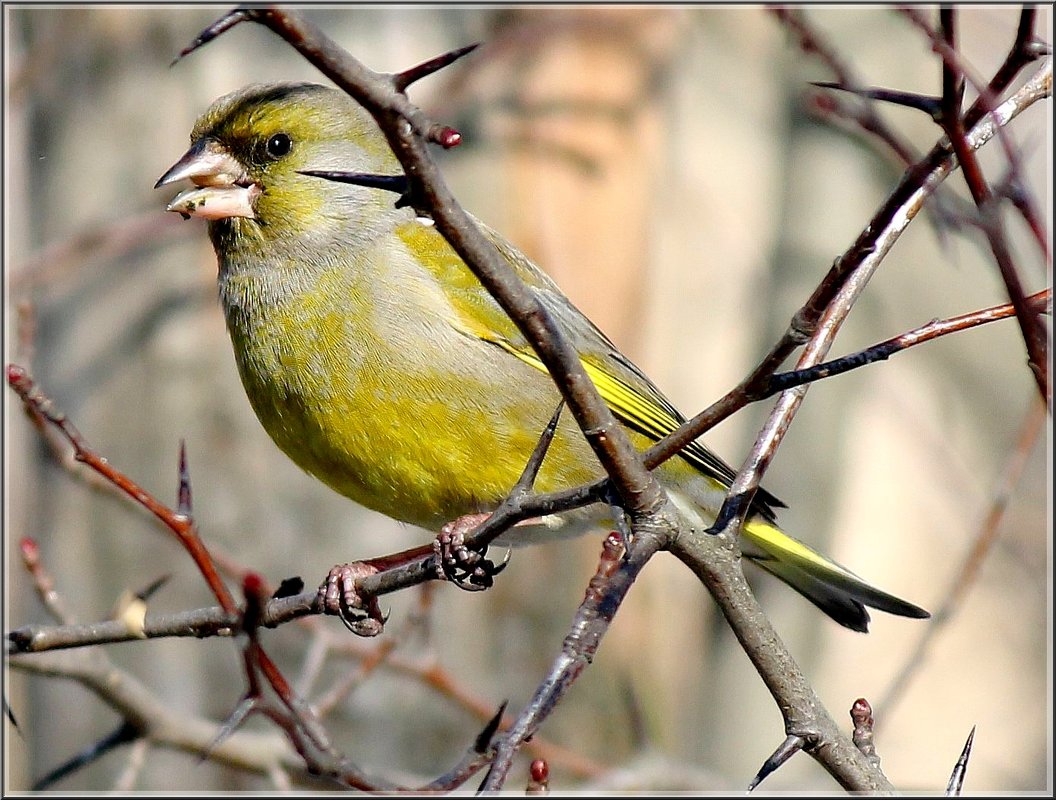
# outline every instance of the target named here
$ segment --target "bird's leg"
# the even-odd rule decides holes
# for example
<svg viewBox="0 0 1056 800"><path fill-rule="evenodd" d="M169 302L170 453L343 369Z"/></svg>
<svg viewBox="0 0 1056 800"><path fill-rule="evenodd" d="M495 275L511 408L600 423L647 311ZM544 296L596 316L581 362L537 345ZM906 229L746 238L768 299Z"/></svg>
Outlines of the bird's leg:
<svg viewBox="0 0 1056 800"><path fill-rule="evenodd" d="M448 581L467 591L479 591L492 587L495 576L504 569L509 560L509 551L502 563L497 564L486 557L487 548L474 549L465 545L465 536L490 517L489 512L462 516L443 526L432 545L414 548L387 556L333 566L317 592L325 613L339 616L348 629L357 635L371 637L382 632L385 620L376 598L362 595L357 588L357 581L382 571L410 563L432 553L435 557L437 578Z"/></svg>
<svg viewBox="0 0 1056 800"><path fill-rule="evenodd" d="M488 513L476 513L462 516L444 525L432 545L435 557L437 578L446 580L467 591L480 591L491 587L494 582L494 577L504 569L509 560L509 550L502 563L497 565L485 556L488 548L478 550L467 547L464 543L465 536L478 527L492 515Z"/></svg>

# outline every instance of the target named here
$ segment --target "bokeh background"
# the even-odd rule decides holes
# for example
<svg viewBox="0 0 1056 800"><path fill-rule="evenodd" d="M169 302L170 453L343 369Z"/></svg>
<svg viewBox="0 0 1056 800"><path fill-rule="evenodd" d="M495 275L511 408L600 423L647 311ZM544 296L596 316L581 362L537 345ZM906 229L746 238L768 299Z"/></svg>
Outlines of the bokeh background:
<svg viewBox="0 0 1056 800"><path fill-rule="evenodd" d="M485 44L464 62L412 88L412 100L465 135L465 145L439 157L462 204L528 252L687 414L701 410L747 373L896 183L901 167L868 139L808 114L809 81L833 77L763 8L330 8L304 12L369 67L393 72L470 41ZM183 153L193 120L218 96L254 81L319 79L316 71L268 30L245 24L172 67L168 63L226 7L5 7L5 360L29 365L45 390L110 461L166 500L175 497L178 443L188 444L197 519L208 544L273 581L296 573L314 586L332 564L427 542L429 536L358 508L299 471L273 446L255 419L239 384L215 294L215 262L202 225L163 212L173 190L152 191L153 182ZM932 610L945 601L1004 477L1024 420L1038 401L1016 324L1005 322L944 339L812 388L765 482L788 505L783 526L873 581ZM930 624L876 615L868 637L841 629L776 581L752 575L765 608L827 707L841 720L859 695L874 702L884 770L901 790L941 791L971 726L978 726L966 787L974 792L1051 790L1051 436L1046 422L977 578L902 691L889 688ZM741 790L784 735L778 711L701 587L676 560L660 555L637 583L596 658L540 735L605 769L600 772L553 764L555 788ZM17 558L19 538L34 536L74 618L105 619L119 594L172 574L150 607L159 614L213 604L188 559L146 515L59 468L7 391L5 403L5 626L48 621ZM473 596L439 585L426 631L413 627L416 594L387 598L400 658L417 665L441 665L485 705L522 707L558 649L599 553L600 536L518 551L494 590ZM885 262L837 340L839 354L853 351L927 322L1006 301L1003 285L976 232L939 232L927 216L917 219ZM420 782L452 765L480 727L479 719L414 676L382 666L356 687L327 720L337 745L371 773ZM118 725L118 716L80 684L7 670L5 689L21 730L5 725L5 788L17 791ZM177 713L223 720L244 688L237 653L230 641L180 639L108 646L107 654ZM805 11L866 84L937 94L940 67L923 36L892 10L860 7ZM199 761L193 755L152 747L133 774L124 747L56 785L63 790L266 790L271 779ZM1025 177L1051 229L1051 103L1042 103L1010 127ZM991 6L960 11L962 50L983 76L998 66L1015 31L1017 8ZM770 407L762 402L723 424L706 439L736 467ZM314 653L310 631L288 625L264 638L286 673L300 681ZM799 755L766 782L768 790L832 791L836 785L808 756ZM1008 217L1017 260L1032 291L1052 282L1021 221ZM880 111L921 153L939 136L923 114L893 108ZM310 695L356 669L356 659L331 654ZM983 160L995 178L1007 167L993 146ZM1051 13L1041 9L1039 35L1051 42Z"/></svg>

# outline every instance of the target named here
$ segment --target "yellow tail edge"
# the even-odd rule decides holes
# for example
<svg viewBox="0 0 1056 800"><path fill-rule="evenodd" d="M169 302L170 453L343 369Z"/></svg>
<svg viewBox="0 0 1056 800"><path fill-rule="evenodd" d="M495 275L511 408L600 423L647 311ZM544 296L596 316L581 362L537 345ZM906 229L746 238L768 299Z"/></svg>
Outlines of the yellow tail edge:
<svg viewBox="0 0 1056 800"><path fill-rule="evenodd" d="M919 619L930 618L929 612L913 604L873 586L849 570L824 556L762 519L757 518L746 521L743 529L744 555L804 596L837 622L856 631L867 632L870 619L866 606L895 615Z"/></svg>

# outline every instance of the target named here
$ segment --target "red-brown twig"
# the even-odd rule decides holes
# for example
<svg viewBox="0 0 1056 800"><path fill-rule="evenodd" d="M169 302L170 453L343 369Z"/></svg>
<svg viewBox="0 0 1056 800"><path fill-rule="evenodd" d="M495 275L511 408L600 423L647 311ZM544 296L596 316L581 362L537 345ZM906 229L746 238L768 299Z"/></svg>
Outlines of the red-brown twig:
<svg viewBox="0 0 1056 800"><path fill-rule="evenodd" d="M808 21L802 10L771 6L770 11L797 39L804 53L816 55L831 71L839 84L852 90L862 85L849 66L840 56L836 50ZM861 107L853 110L842 109L844 115L859 125L863 130L876 136L892 150L904 167L911 165L919 158L910 145L903 141L901 137L886 124L876 111L873 103L865 102Z"/></svg>
<svg viewBox="0 0 1056 800"><path fill-rule="evenodd" d="M224 611L231 615L237 613L237 607L231 594L220 577L192 521L162 503L131 479L115 468L91 448L65 415L55 409L53 403L37 386L28 372L19 365L12 364L7 367L7 380L9 385L19 396L26 407L59 430L73 448L75 460L85 464L150 512L170 530L191 556Z"/></svg>
<svg viewBox="0 0 1056 800"><path fill-rule="evenodd" d="M40 558L40 550L36 541L29 537L24 537L20 542L20 551L24 565L32 578L33 584L41 603L52 618L64 625L73 624L73 619L55 588L55 582L51 575L44 566Z"/></svg>
<svg viewBox="0 0 1056 800"><path fill-rule="evenodd" d="M937 120L946 133L959 164L966 183L979 211L982 230L986 236L1018 319L1034 377L1047 404L1051 404L1051 389L1048 368L1048 339L1045 329L1028 309L1022 280L1014 263L995 198L966 135L966 122L961 112L961 104L966 80L970 81L979 93L979 99L988 113L996 107L998 100L989 83L977 77L955 47L955 11L947 6L940 11L940 31L933 30L918 10L911 8L902 9L905 16L928 36L935 51L941 55L943 62L943 90L940 115ZM1018 159L1012 145L1002 137L1013 175L1018 173ZM1019 36L1012 52L1019 51Z"/></svg>
<svg viewBox="0 0 1056 800"><path fill-rule="evenodd" d="M768 394L847 372L869 364L888 359L893 355L907 349L950 334L962 332L981 325L1016 316L1016 308L1009 303L942 320L935 320L917 328L852 354L804 369L783 373L777 373L772 376ZM1026 298L1027 305L1032 314L1052 314L1052 289L1045 289Z"/></svg>
<svg viewBox="0 0 1056 800"><path fill-rule="evenodd" d="M247 691L222 728L217 742L229 737L253 711L264 714L280 727L313 773L332 777L348 787L371 792L394 791L395 785L369 778L348 757L337 751L313 709L296 695L281 672L264 650L259 641L259 627L267 597L264 582L257 574L249 572L242 581L245 606L241 628L246 638L242 651ZM269 687L282 705L275 706L264 688Z"/></svg>

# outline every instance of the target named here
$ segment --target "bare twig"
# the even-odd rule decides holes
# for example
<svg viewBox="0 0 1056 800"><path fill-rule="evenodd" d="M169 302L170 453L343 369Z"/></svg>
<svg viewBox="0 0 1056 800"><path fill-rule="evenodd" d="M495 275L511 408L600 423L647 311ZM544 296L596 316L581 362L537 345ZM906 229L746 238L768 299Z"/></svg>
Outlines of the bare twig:
<svg viewBox="0 0 1056 800"><path fill-rule="evenodd" d="M777 373L772 376L768 394L847 372L871 363L884 360L906 349L950 334L964 331L981 325L1015 316L1016 310L1012 304L1004 304L943 320L936 320L853 354L807 368L785 373ZM1051 288L1028 296L1027 303L1033 314L1052 314Z"/></svg>
<svg viewBox="0 0 1056 800"><path fill-rule="evenodd" d="M125 720L112 732L84 749L34 782L32 789L37 792L46 790L60 780L89 765L116 748L137 740L140 736L140 731Z"/></svg>
<svg viewBox="0 0 1056 800"><path fill-rule="evenodd" d="M875 259L879 247L889 248L920 209L926 199L953 169L953 160L948 150L939 145L911 168L849 249L838 259L810 298L795 314L788 329L747 378L718 401L687 422L680 429L645 452L645 464L651 468L676 454L690 442L753 399L764 396L770 377L792 352L818 329L821 316L854 266L869 258ZM996 128L1005 125L1035 103L1051 95L1052 63L1048 60L1021 89L999 106L989 120L978 123L972 130L970 141L976 150L993 138Z"/></svg>
<svg viewBox="0 0 1056 800"><path fill-rule="evenodd" d="M320 717L326 716L357 686L361 684L385 662L400 642L396 637L390 637L379 642L370 657L362 659L356 670L351 670L339 677L338 681L328 691L321 695L313 702L313 706Z"/></svg>
<svg viewBox="0 0 1056 800"><path fill-rule="evenodd" d="M31 658L19 657L9 661L12 668L31 674L71 679L83 685L124 719L141 725L145 736L154 746L186 752L202 758L207 754L213 762L266 775L276 762L281 764L302 783L311 778L300 759L292 752L281 735L275 733L263 734L242 731L210 751L217 728L216 722L192 715L175 712L165 698L153 694L131 675L113 665L109 660L85 659L85 652L56 652L35 655ZM96 648L92 655L101 655L102 651Z"/></svg>
<svg viewBox="0 0 1056 800"><path fill-rule="evenodd" d="M580 673L593 659L602 637L606 633L615 613L637 575L663 542L663 537L651 534L644 528L625 557L621 558L623 547L615 533L605 539L597 570L589 585L584 599L576 614L572 629L563 642L561 652L554 661L547 675L510 729L497 743L493 762L481 787L481 791L494 791L503 787L514 756L522 743L530 739Z"/></svg>
<svg viewBox="0 0 1056 800"><path fill-rule="evenodd" d="M891 791L886 780L845 737L825 711L795 664L780 648L774 648L776 636L734 570L723 570L720 562L735 545L720 547L698 537L681 535L673 545L673 552L696 571L719 602L722 611L786 717L786 733L804 737L809 749L846 788ZM811 335L797 368L802 369L819 364L852 304L881 260L930 195L954 167L949 153L939 145L924 159L912 168L850 249L836 263L803 308L796 314L788 331L754 373L737 389L747 393L754 381L765 381L795 343ZM714 528L726 532L737 531L762 474L802 400L805 385L782 394L732 487ZM973 128L968 140L974 149L993 138L997 127L1040 98L1049 96L1051 84L1051 63L1046 63L1024 87Z"/></svg>
<svg viewBox="0 0 1056 800"><path fill-rule="evenodd" d="M218 742L233 734L248 714L255 711L267 715L284 731L313 774L327 775L351 788L374 792L395 791L396 785L370 778L346 756L337 750L314 710L296 694L259 642L259 627L266 598L264 583L255 573L247 573L242 585L245 605L242 624L245 641L242 652L247 685L247 691L221 730ZM278 701L278 705L271 703L265 687L270 687Z"/></svg>
<svg viewBox="0 0 1056 800"><path fill-rule="evenodd" d="M213 593L227 613L236 613L236 607L232 596L220 578L210 557L191 520L170 509L125 475L113 467L93 450L63 414L55 409L53 403L37 386L29 374L20 366L13 364L7 366L7 380L10 387L18 394L24 405L59 430L73 448L75 460L85 464L149 511L171 531L192 557Z"/></svg>
<svg viewBox="0 0 1056 800"><path fill-rule="evenodd" d="M55 588L55 582L51 575L44 566L40 558L40 550L36 541L29 537L24 537L20 543L20 552L24 565L32 578L34 587L41 603L50 616L62 625L68 625L73 623L73 619L66 608L65 604Z"/></svg>
<svg viewBox="0 0 1056 800"><path fill-rule="evenodd" d="M940 145L908 172L902 182L852 246L836 262L822 283L794 318L787 333L755 372L741 385L750 387L752 379L768 379L771 359L782 353L785 344L794 342L806 332L815 331L797 365L797 370L813 367L822 361L855 301L883 259L935 189L953 170L953 161ZM715 529L737 530L742 523L752 497L803 399L809 384L782 393L733 484L715 525ZM977 149L994 137L999 128L1033 102L1050 94L1052 65L1050 60L1023 88L975 127L964 141L973 149ZM647 453L647 465L652 462Z"/></svg>
<svg viewBox="0 0 1056 800"><path fill-rule="evenodd" d="M961 114L961 103L966 78L972 82L987 113L996 107L998 99L988 83L978 77L956 50L954 36L955 11L946 6L940 12L940 31L934 31L917 9L907 8L902 12L931 39L933 48L943 58L943 92L939 122L947 136L961 168L962 174L980 213L981 224L1017 315L1029 359L1031 369L1043 398L1051 406L1051 389L1048 371L1048 338L1043 327L1027 308L1025 291L1018 271L1015 266L995 199L966 135L966 119ZM1018 174L1018 158L1010 143L1003 139L1011 170ZM1019 44L1023 34L1025 16L1021 20L1020 33L1006 63L1021 49ZM1048 84L1051 92L1051 62Z"/></svg>

